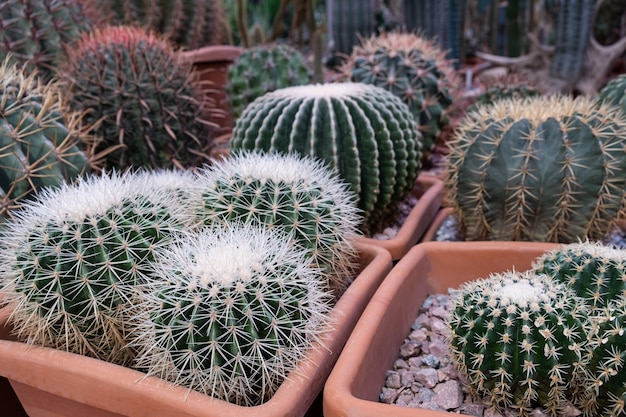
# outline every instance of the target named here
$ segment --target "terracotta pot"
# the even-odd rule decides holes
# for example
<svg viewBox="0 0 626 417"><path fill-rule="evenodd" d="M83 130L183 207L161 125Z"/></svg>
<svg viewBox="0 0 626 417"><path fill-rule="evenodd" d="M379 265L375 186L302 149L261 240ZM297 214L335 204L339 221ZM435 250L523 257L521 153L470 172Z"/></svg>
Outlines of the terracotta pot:
<svg viewBox="0 0 626 417"><path fill-rule="evenodd" d="M418 187L413 192L420 198L414 207L394 238L387 240L381 240L363 237L359 239L366 243L376 245L384 248L390 252L393 260L397 260L401 258L417 243L428 228L441 206L443 198L443 182L437 177L423 174L418 177L417 182Z"/></svg>
<svg viewBox="0 0 626 417"><path fill-rule="evenodd" d="M2 415L9 417L28 417L9 382L6 378L0 376L0 404L2 404ZM6 322L9 312L6 308L0 310L0 323ZM8 330L5 326L0 326L0 338L5 338L9 337Z"/></svg>
<svg viewBox="0 0 626 417"><path fill-rule="evenodd" d="M387 370L391 369L426 297L431 294L442 294L466 281L487 276L492 272L502 272L510 269L527 270L535 258L560 245L549 243L521 242L430 242L416 245L396 265L376 292L362 315L328 379L324 389L323 410L325 417L378 417L383 416L406 417L446 417L448 413L417 408L407 408L378 402L378 397L384 384Z"/></svg>
<svg viewBox="0 0 626 417"><path fill-rule="evenodd" d="M361 254L362 270L337 303L331 314L334 324L330 326L322 345L316 344L311 349L306 361L297 367L269 401L254 407L243 407L212 398L180 386L176 386L156 377L147 377L143 373L99 360L57 350L29 345L14 341L0 340L0 375L8 378L30 417L112 417L129 416L173 417L298 416L303 417L322 389L323 385L358 318L376 289L390 270L392 263L388 252L376 246L357 244Z"/></svg>
<svg viewBox="0 0 626 417"><path fill-rule="evenodd" d="M225 88L228 78L228 66L238 58L243 50L241 47L226 45L213 45L183 52L183 59L192 64L198 73L206 92L208 98L214 102L212 106L216 109L215 114L212 115L211 121L217 124L219 128L217 135L221 135L231 131L234 123L231 110Z"/></svg>
<svg viewBox="0 0 626 417"><path fill-rule="evenodd" d="M453 214L452 208L444 207L439 210L434 217L428 227L426 231L421 238L421 242L428 242L435 241L437 232L440 229L447 217Z"/></svg>

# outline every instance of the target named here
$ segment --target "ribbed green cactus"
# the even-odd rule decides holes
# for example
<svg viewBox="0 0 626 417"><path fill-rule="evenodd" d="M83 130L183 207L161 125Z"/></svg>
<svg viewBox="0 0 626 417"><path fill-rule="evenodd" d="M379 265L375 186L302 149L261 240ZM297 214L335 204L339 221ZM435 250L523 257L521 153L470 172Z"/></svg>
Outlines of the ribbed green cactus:
<svg viewBox="0 0 626 417"><path fill-rule="evenodd" d="M420 159L421 139L415 120L404 103L392 94L375 86L359 83L339 83L335 84L321 84L280 89L262 96L249 105L238 120L233 131L230 147L234 150L257 150L296 153L321 159L341 174L358 198L358 206L363 212L364 219L363 230L373 232L383 229L385 221L392 221L398 203L404 199L413 188L421 166Z"/></svg>
<svg viewBox="0 0 626 417"><path fill-rule="evenodd" d="M609 230L613 221L624 214L623 204L626 186L626 120L611 107L583 97L576 99L566 96L529 98L521 101L501 101L468 114L461 123L455 138L451 143L445 182L447 197L468 240L524 240L572 243L580 239L601 240Z"/></svg>
<svg viewBox="0 0 626 417"><path fill-rule="evenodd" d="M569 286L581 297L585 299L592 311L605 307L611 302L622 296L626 296L626 251L603 245L599 242L572 243L547 253L536 260L533 266L535 272L548 275Z"/></svg>
<svg viewBox="0 0 626 417"><path fill-rule="evenodd" d="M0 5L0 61L4 60L8 53L18 63L27 65L28 71L36 69L46 80L50 80L56 71L59 64L65 60L66 52L66 45L71 45L78 39L81 34L91 30L94 26L93 16L81 1L73 0L1 0Z"/></svg>
<svg viewBox="0 0 626 417"><path fill-rule="evenodd" d="M228 71L228 82L226 86L226 90L235 119L239 117L246 106L257 98L266 93L282 88L307 84L312 80L312 72L307 65L304 55L296 49L284 44L273 44L265 46L259 46L244 50L237 60L230 65Z"/></svg>
<svg viewBox="0 0 626 417"><path fill-rule="evenodd" d="M333 290L344 290L353 276L357 257L351 241L356 235L361 218L357 211L355 197L338 175L320 162L310 158L293 155L266 154L251 152L243 152L215 163L199 175L197 195L202 196L194 212L209 225L219 224L225 226L234 222L259 225L269 228L281 228L292 235L294 242L302 246L313 260L313 266L321 270Z"/></svg>
<svg viewBox="0 0 626 417"><path fill-rule="evenodd" d="M477 96L470 107L468 107L467 112L474 111L477 106L490 105L499 100L518 100L530 97L537 97L542 95L543 91L531 80L520 73L510 73L506 75L498 77L490 77L483 81L484 88L484 92Z"/></svg>
<svg viewBox="0 0 626 417"><path fill-rule="evenodd" d="M182 235L167 248L158 251L153 278L144 294L145 303L139 305L144 314L137 314L132 345L138 349L137 365L140 369L219 399L246 406L257 405L269 399L282 383L326 325L331 296L321 287L322 282L316 269L310 267L311 258L277 230L232 224L224 229L207 229L195 234Z"/></svg>
<svg viewBox="0 0 626 417"><path fill-rule="evenodd" d="M93 141L80 123L80 115L65 111L60 92L56 85L52 83L45 84L33 73L26 75L6 59L0 66L0 216L5 216L43 188L58 186L67 181L71 181L90 171L95 160L92 150Z"/></svg>
<svg viewBox="0 0 626 417"><path fill-rule="evenodd" d="M173 194L165 189L157 178L155 186L145 177L136 180L134 174L88 177L74 186L65 185L57 189L47 189L38 200L31 202L15 214L15 219L2 231L1 278L4 300L13 310L10 318L19 339L38 344L123 364L129 363L133 353L126 347L126 312L136 285L144 283L150 270L148 262L154 259L154 251L169 240L173 232L183 228L190 218Z"/></svg>
<svg viewBox="0 0 626 417"><path fill-rule="evenodd" d="M407 104L418 122L420 130L424 138L424 152L429 153L435 145L436 138L441 128L447 121L447 110L452 103L460 84L452 63L445 58L445 53L429 39L412 33L396 32L377 35L364 40L361 46L355 47L350 58L343 68L345 75L352 81L375 85L391 92Z"/></svg>
<svg viewBox="0 0 626 417"><path fill-rule="evenodd" d="M70 107L89 111L84 120L98 125L94 132L104 139L98 150L105 151L119 145L123 145L107 155L108 166L124 169L130 167L148 166L153 168L188 167L207 161L211 140L206 111L208 110L199 81L189 65L183 63L178 53L164 40L141 29L128 27L111 27L83 36L60 73L61 83L67 88Z"/></svg>
<svg viewBox="0 0 626 417"><path fill-rule="evenodd" d="M583 300L575 296L572 290L544 275L537 275L529 271L522 273L510 271L466 283L459 290L452 302L452 313L448 320L450 331L448 342L454 364L467 380L474 395L501 411L506 408L511 408L521 415L528 415L534 407L543 407L550 416L560 414L572 389L571 379L583 364L583 351L589 326Z"/></svg>
<svg viewBox="0 0 626 417"><path fill-rule="evenodd" d="M359 1L349 0L328 0L326 7L326 19L328 30L328 49L331 54L341 54L348 55L359 41L359 36L370 36L376 31L376 15L379 3L375 0L363 0Z"/></svg>
<svg viewBox="0 0 626 417"><path fill-rule="evenodd" d="M623 113L626 114L626 74L622 74L612 79L600 90L598 99L602 102L610 104L620 108Z"/></svg>

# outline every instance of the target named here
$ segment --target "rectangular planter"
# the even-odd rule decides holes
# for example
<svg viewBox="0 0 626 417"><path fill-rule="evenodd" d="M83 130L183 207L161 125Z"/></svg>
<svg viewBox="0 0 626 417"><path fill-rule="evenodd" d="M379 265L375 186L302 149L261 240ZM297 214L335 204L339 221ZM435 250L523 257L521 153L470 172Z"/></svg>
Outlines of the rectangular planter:
<svg viewBox="0 0 626 417"><path fill-rule="evenodd" d="M186 417L285 416L302 417L322 390L324 383L356 322L371 297L392 267L390 253L379 247L363 244L356 244L361 256L362 270L333 308L331 315L333 323L324 337L323 345L315 344L304 361L297 367L269 401L254 407L239 406L215 399L180 386L176 386L156 377L147 377L143 373L99 360L57 350L30 345L15 341L6 340L7 332L1 334L6 337L0 341L0 375L9 379L23 406L31 417L137 417L141 416L160 417Z"/></svg>
<svg viewBox="0 0 626 417"><path fill-rule="evenodd" d="M502 272L514 268L522 271L528 269L535 258L560 245L549 243L521 242L430 242L419 244L409 251L396 265L372 298L356 326L325 385L323 407L325 417L378 417L383 416L406 417L446 417L449 413L418 408L408 408L377 402L386 377L386 371L391 369L427 295L447 293L449 288L456 288L465 281L488 276L491 272Z"/></svg>

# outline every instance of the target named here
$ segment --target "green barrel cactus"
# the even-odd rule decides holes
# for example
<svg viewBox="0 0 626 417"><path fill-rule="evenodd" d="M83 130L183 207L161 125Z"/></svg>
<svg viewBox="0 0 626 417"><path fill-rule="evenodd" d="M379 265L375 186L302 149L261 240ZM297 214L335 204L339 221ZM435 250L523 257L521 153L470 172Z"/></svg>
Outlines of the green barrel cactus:
<svg viewBox="0 0 626 417"><path fill-rule="evenodd" d="M26 200L32 197L45 187L56 187L66 182L70 182L91 171L97 161L92 152L94 141L80 122L81 114L66 111L58 85L51 83L44 83L33 73L27 75L15 65L6 60L0 66L0 216L7 217Z"/></svg>
<svg viewBox="0 0 626 417"><path fill-rule="evenodd" d="M257 225L269 228L280 228L292 235L294 242L300 245L313 260L313 266L320 269L330 288L338 292L346 288L354 273L354 267L357 261L357 253L351 242L357 234L360 219L354 195L336 173L319 161L297 155L264 154L253 152L242 152L225 160L216 162L199 175L196 195L200 198L193 212L208 225L228 225L234 222Z"/></svg>
<svg viewBox="0 0 626 417"><path fill-rule="evenodd" d="M599 101L613 105L620 108L625 115L626 113L626 74L621 74L609 81L600 91L598 97Z"/></svg>
<svg viewBox="0 0 626 417"><path fill-rule="evenodd" d="M2 232L1 271L2 292L5 302L13 309L10 319L20 340L122 364L129 364L134 353L127 348L126 311L132 300L136 285L144 283L150 270L149 261L154 260L154 251L169 240L174 232L184 228L191 218L172 194L160 186L152 186L146 178L139 180L129 173L86 177L74 185L65 185L56 189L48 189L36 200L24 206Z"/></svg>
<svg viewBox="0 0 626 417"><path fill-rule="evenodd" d="M318 272L310 266L310 259L304 251L292 245L290 239L277 230L231 224L228 228L206 229L199 232L183 234L168 247L158 251L153 278L144 291L133 328L133 345L138 350L137 367L152 375L156 375L218 399L245 406L259 405L271 397L325 328L327 323L331 296L322 287Z"/></svg>
<svg viewBox="0 0 626 417"><path fill-rule="evenodd" d="M614 301L621 297L626 295L626 251L603 245L599 242L581 242L567 245L544 254L534 262L533 268L535 272L548 275L572 288L577 295L585 299L592 311L608 306L609 302Z"/></svg>
<svg viewBox="0 0 626 417"><path fill-rule="evenodd" d="M246 106L257 98L266 93L282 88L307 84L312 80L312 72L306 63L306 59L301 52L285 44L271 44L273 45L259 46L244 50L237 60L228 67L228 82L225 87L235 119L239 117Z"/></svg>
<svg viewBox="0 0 626 417"><path fill-rule="evenodd" d="M445 53L429 39L413 33L403 32L392 32L373 36L363 40L362 45L355 47L349 59L341 70L350 81L376 85L391 92L407 104L418 123L425 145L423 150L425 155L433 149L440 130L447 122L447 112L453 101L460 84L452 62L446 59Z"/></svg>
<svg viewBox="0 0 626 417"><path fill-rule="evenodd" d="M466 283L460 287L452 302L451 314L447 321L450 331L448 338L453 363L468 382L473 394L498 410L511 408L521 415L527 415L536 407L543 407L550 416L559 415L566 403L569 394L573 389L572 379L583 365L585 344L589 324L584 301L576 296L572 290L544 275L537 275L530 271L524 273L509 271Z"/></svg>
<svg viewBox="0 0 626 417"><path fill-rule="evenodd" d="M485 91L476 97L472 104L467 110L469 112L474 111L479 106L490 105L499 100L518 100L530 97L537 97L544 94L540 87L527 77L519 73L511 73L504 76L487 78L483 83Z"/></svg>
<svg viewBox="0 0 626 417"><path fill-rule="evenodd" d="M624 192L626 185L626 120L610 106L597 104L594 100L582 97L575 99L568 96L553 96L501 101L467 114L450 145L450 152L444 180L448 200L458 218L467 240L522 240L573 243L580 239L601 240L609 230L614 220L624 215Z"/></svg>
<svg viewBox="0 0 626 417"><path fill-rule="evenodd" d="M61 83L67 90L69 107L89 111L84 119L89 123L98 125L93 132L104 139L97 150L107 153L107 164L109 168L125 169L131 167L169 168L174 167L183 168L199 164L207 160L211 141L209 123L206 119L208 109L199 80L190 65L183 63L180 54L165 40L138 28L120 27L105 28L82 37L77 46L69 55L68 61L59 73Z"/></svg>
<svg viewBox="0 0 626 417"><path fill-rule="evenodd" d="M56 72L56 68L65 60L67 47L72 45L77 41L81 34L89 31L95 27L94 14L79 0L2 0L0 7L0 60L4 60L9 55L17 63L26 65L28 71L37 70L46 80L50 80Z"/></svg>
<svg viewBox="0 0 626 417"><path fill-rule="evenodd" d="M392 221L399 202L403 200L413 188L421 166L421 138L414 118L404 103L397 97L381 88L361 83L339 83L291 87L277 90L260 97L248 106L236 123L231 140L231 150L258 150L288 153L296 153L321 159L338 172L358 197L358 205L364 216L363 230L371 233L384 229L386 221Z"/></svg>

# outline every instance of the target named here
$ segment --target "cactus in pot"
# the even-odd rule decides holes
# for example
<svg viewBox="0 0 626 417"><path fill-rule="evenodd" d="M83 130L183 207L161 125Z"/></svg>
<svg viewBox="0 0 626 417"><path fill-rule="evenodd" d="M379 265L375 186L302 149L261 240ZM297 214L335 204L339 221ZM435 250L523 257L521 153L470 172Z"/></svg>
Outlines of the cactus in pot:
<svg viewBox="0 0 626 417"><path fill-rule="evenodd" d="M456 138L452 141L444 181L448 200L452 206L467 240L524 240L572 243L580 239L599 240L606 234L614 221L624 215L624 203L626 184L626 119L612 107L584 97L554 96L529 98L522 100L504 100L468 113L457 131Z"/></svg>
<svg viewBox="0 0 626 417"><path fill-rule="evenodd" d="M68 61L59 74L61 84L68 90L68 106L75 109L89 110L85 120L98 126L93 132L103 138L99 151L108 151L107 160L109 168L125 169L130 167L183 168L199 164L207 160L211 139L207 112L209 108L198 80L190 65L183 62L179 53L165 40L138 28L126 27L110 27L84 35L69 55Z"/></svg>
<svg viewBox="0 0 626 417"><path fill-rule="evenodd" d="M492 104L497 101L501 100L510 99L516 100L531 97L537 97L544 94L540 87L534 82L520 73L508 73L507 75L498 77L488 77L483 83L485 91L476 97L470 107L468 107L467 112L471 112L479 106Z"/></svg>
<svg viewBox="0 0 626 417"><path fill-rule="evenodd" d="M598 96L598 100L615 106L621 109L621 111L626 115L626 74L622 74L609 81L600 91Z"/></svg>
<svg viewBox="0 0 626 417"><path fill-rule="evenodd" d="M447 321L450 331L447 341L454 365L467 380L472 393L500 411L510 407L520 415L529 415L534 407L541 406L551 416L559 415L575 386L573 380L584 365L584 351L589 324L584 301L565 285L557 282L545 275L538 275L531 271L524 272L508 271L470 282L461 286L451 302L451 314Z"/></svg>
<svg viewBox="0 0 626 417"><path fill-rule="evenodd" d="M155 375L225 401L246 406L259 405L271 397L322 331L328 322L327 313L330 309L330 295L323 289L318 270L310 267L311 258L301 249L291 244L290 239L279 231L251 225L243 226L234 223L225 228L206 229L192 234L183 234L168 247L158 251L152 281L146 286L133 327L133 345L138 349L137 366L151 375Z"/></svg>
<svg viewBox="0 0 626 417"><path fill-rule="evenodd" d="M406 105L398 98L381 88L361 83L340 83L336 84L321 84L284 88L261 96L248 106L236 123L231 140L231 150L257 150L287 153L295 153L321 159L338 172L358 197L358 206L362 211L364 219L361 229L367 232L375 232L385 227L385 221L392 221L397 209L397 204L403 200L413 188L420 169L421 136L417 130L416 122Z"/></svg>

